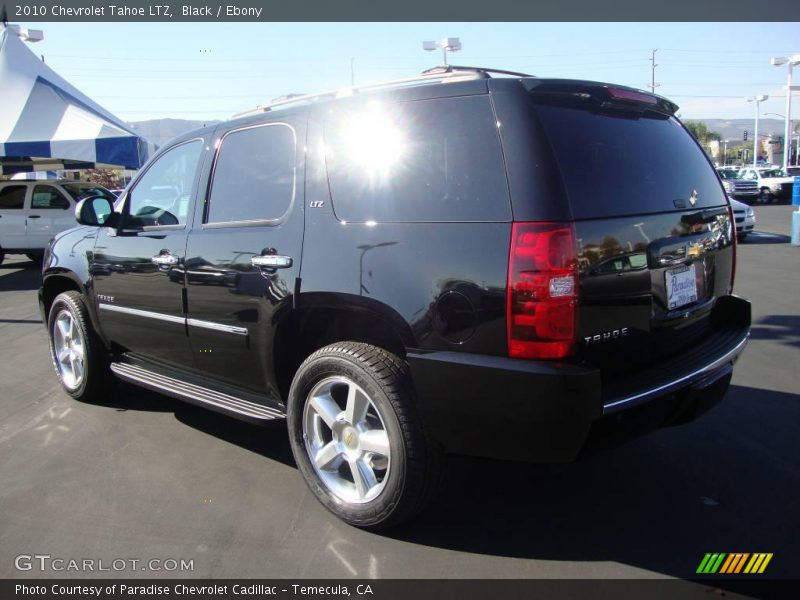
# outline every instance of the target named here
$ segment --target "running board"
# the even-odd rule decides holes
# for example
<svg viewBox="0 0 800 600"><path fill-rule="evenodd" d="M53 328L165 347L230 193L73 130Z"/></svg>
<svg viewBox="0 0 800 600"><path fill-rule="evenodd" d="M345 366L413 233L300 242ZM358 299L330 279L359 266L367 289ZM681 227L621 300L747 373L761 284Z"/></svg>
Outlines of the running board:
<svg viewBox="0 0 800 600"><path fill-rule="evenodd" d="M244 420L256 423L272 420L285 418L285 414L280 410L259 404L207 388L170 377L127 363L115 362L110 365L112 372L121 379L151 390Z"/></svg>

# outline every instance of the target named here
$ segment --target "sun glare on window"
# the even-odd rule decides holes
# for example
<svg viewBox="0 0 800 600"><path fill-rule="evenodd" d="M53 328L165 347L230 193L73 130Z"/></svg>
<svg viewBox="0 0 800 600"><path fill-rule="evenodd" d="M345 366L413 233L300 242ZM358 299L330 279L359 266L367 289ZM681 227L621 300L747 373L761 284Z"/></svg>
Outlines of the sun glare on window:
<svg viewBox="0 0 800 600"><path fill-rule="evenodd" d="M400 125L378 104L368 104L364 109L352 115L344 121L342 133L343 149L350 161L364 169L373 180L388 178L392 172L402 161L406 152L406 144Z"/></svg>

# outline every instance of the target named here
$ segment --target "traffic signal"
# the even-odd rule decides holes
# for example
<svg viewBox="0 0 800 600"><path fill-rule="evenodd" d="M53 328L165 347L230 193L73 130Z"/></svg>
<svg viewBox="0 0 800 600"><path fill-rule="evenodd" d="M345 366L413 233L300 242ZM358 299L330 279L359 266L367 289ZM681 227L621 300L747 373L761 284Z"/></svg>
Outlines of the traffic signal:
<svg viewBox="0 0 800 600"><path fill-rule="evenodd" d="M737 159L741 159L743 154L741 149L737 150Z"/></svg>
<svg viewBox="0 0 800 600"><path fill-rule="evenodd" d="M748 140L748 131L746 130L744 130L743 136L743 140L746 141Z"/></svg>

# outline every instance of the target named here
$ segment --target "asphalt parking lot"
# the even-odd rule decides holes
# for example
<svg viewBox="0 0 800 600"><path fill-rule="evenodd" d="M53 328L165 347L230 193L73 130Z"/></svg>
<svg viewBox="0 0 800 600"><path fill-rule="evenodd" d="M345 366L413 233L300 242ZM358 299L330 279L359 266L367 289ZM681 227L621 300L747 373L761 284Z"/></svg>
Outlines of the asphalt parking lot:
<svg viewBox="0 0 800 600"><path fill-rule="evenodd" d="M732 386L724 403L691 425L664 430L587 461L570 465L529 465L451 458L449 486L433 508L408 527L382 535L361 532L334 519L309 494L293 463L284 428L261 429L124 384L101 404L78 403L62 393L53 372L36 301L39 270L28 260L11 256L0 268L0 382L0 577L92 576L88 573L16 570L15 556L39 553L67 559L178 559L193 560L193 572L144 572L130 568L117 574L126 576L257 577L495 578L530 577L605 578L691 577L705 552L773 552L770 576L800 578L800 512L796 509L800 491L800 249L789 246L790 206L757 206L757 232L739 247L736 291L753 302L753 339L736 368Z"/></svg>

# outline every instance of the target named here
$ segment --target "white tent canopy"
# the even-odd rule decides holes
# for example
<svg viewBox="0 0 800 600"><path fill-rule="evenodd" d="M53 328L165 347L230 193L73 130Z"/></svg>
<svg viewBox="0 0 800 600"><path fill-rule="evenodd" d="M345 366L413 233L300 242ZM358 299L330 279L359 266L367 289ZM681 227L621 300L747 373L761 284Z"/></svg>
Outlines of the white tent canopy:
<svg viewBox="0 0 800 600"><path fill-rule="evenodd" d="M153 150L153 146L129 129L123 122L90 99L52 70L32 52L10 27L0 30L0 166L4 175L24 171L91 168L110 166L134 169L141 167Z"/></svg>

